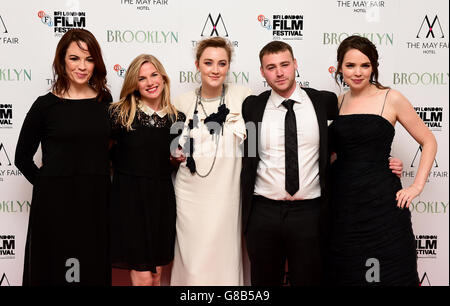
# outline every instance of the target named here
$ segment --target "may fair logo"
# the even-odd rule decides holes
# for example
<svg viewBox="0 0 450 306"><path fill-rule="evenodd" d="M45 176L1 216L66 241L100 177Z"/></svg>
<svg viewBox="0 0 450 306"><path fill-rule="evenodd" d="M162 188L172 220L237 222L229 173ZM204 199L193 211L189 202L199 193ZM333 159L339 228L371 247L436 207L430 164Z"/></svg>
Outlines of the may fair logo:
<svg viewBox="0 0 450 306"><path fill-rule="evenodd" d="M19 43L19 38L11 35L9 32L4 19L1 14L0 17L0 43L2 43L4 45L18 45Z"/></svg>
<svg viewBox="0 0 450 306"><path fill-rule="evenodd" d="M22 176L22 174L19 170L15 168L12 162L10 155L6 149L6 148L3 142L0 142L0 183L1 183L6 179L9 177L20 176Z"/></svg>
<svg viewBox="0 0 450 306"><path fill-rule="evenodd" d="M365 13L367 18L369 21L373 20L379 20L379 14L380 9L385 8L385 1L358 1L342 0L344 1L337 0L337 8L343 8L352 9L354 13Z"/></svg>
<svg viewBox="0 0 450 306"><path fill-rule="evenodd" d="M416 249L418 258L437 258L438 235L416 235L415 237L416 245Z"/></svg>
<svg viewBox="0 0 450 306"><path fill-rule="evenodd" d="M438 15L425 15L421 21L416 34L415 37L418 40L406 42L408 49L414 49L421 50L423 54L436 55L439 50L445 50L449 48L449 42L444 40L446 37L442 28L441 22Z"/></svg>
<svg viewBox="0 0 450 306"><path fill-rule="evenodd" d="M37 14L40 19L42 23L52 28L54 33L55 33L55 37L61 37L65 33L71 29L78 28L86 28L86 12L61 11L54 11L53 18L48 14L42 10Z"/></svg>
<svg viewBox="0 0 450 306"><path fill-rule="evenodd" d="M15 235L0 235L0 259L14 259L15 257Z"/></svg>
<svg viewBox="0 0 450 306"><path fill-rule="evenodd" d="M152 7L158 7L167 6L168 4L168 0L120 0L121 5L128 6L134 6L137 10L144 11L150 11L151 6Z"/></svg>
<svg viewBox="0 0 450 306"><path fill-rule="evenodd" d="M12 108L12 104L0 104L0 129L3 128L12 128L13 126L12 122L13 118Z"/></svg>
<svg viewBox="0 0 450 306"><path fill-rule="evenodd" d="M428 277L427 272L424 272L424 273L420 278L419 286L432 286L432 284L431 284L429 276Z"/></svg>
<svg viewBox="0 0 450 306"><path fill-rule="evenodd" d="M272 15L272 21L264 15L260 14L257 18L262 27L272 32L273 40L303 40L304 19L303 15Z"/></svg>
<svg viewBox="0 0 450 306"><path fill-rule="evenodd" d="M219 13L217 17L218 18L213 19L211 12L206 19L201 33L201 37L212 37L214 36L229 37L229 35L224 22L222 15Z"/></svg>
<svg viewBox="0 0 450 306"><path fill-rule="evenodd" d="M410 165L411 170L406 170L406 166L402 172L402 178L409 179L414 179L416 175L416 170L419 164L422 151L422 146L419 145L417 149L412 154L412 159ZM439 164L436 157L433 162L433 165L428 176L427 182L434 181L447 181L449 176L447 170L440 169ZM433 116L433 120L439 120L438 112L433 111L435 115ZM436 125L436 121L433 124L432 120L429 124ZM430 114L430 120L432 119ZM424 116L426 115L421 115Z"/></svg>
<svg viewBox="0 0 450 306"><path fill-rule="evenodd" d="M216 15L209 13L204 22L202 28L200 35L201 38L214 37L223 37L229 40L231 44L235 47L239 47L238 41L234 41L230 38L230 34L225 23L224 16L220 13ZM191 40L192 46L196 47L199 41L197 40Z"/></svg>
<svg viewBox="0 0 450 306"><path fill-rule="evenodd" d="M0 286L10 286L9 280L8 279L6 273L2 273L4 274L1 274L0 281Z"/></svg>
<svg viewBox="0 0 450 306"><path fill-rule="evenodd" d="M310 81L302 79L298 70L299 69L296 69L295 76L296 83L301 87L305 88L305 87L309 88L310 86ZM269 87L269 85L266 80L263 80L263 86L265 87Z"/></svg>

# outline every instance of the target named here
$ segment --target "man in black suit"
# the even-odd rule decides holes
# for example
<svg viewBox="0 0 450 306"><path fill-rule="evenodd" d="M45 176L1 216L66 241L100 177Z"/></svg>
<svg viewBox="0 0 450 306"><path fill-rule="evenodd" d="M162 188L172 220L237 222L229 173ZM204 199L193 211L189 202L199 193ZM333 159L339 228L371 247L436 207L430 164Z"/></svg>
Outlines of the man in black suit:
<svg viewBox="0 0 450 306"><path fill-rule="evenodd" d="M251 265L251 275L252 285L282 285L286 259L288 263L290 285L319 285L323 279L323 259L327 228L327 177L330 155L328 147L328 120L332 120L337 114L337 98L334 93L307 88L301 88L295 81L297 63L290 45L280 41L272 41L260 51L261 73L272 89L257 96L249 96L243 103L242 113L247 126L248 136L244 144L245 150L241 175L243 229Z"/></svg>

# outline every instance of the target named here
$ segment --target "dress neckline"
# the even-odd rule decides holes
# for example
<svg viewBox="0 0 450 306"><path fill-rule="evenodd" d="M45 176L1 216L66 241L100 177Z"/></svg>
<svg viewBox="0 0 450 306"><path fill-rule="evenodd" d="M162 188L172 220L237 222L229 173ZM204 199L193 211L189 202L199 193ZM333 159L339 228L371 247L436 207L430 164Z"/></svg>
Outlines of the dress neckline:
<svg viewBox="0 0 450 306"><path fill-rule="evenodd" d="M380 119L388 124L389 124L390 127L395 130L395 128L389 120L382 116L377 114L363 113L354 113L352 114L341 114L337 116L340 117L348 117L355 116L353 117L360 116L371 116L376 118L380 118Z"/></svg>
<svg viewBox="0 0 450 306"><path fill-rule="evenodd" d="M91 101L96 100L97 97L88 98L78 99L73 99L63 98L58 96L52 92L49 92L51 95L57 99L61 100L62 101L72 102L83 101Z"/></svg>

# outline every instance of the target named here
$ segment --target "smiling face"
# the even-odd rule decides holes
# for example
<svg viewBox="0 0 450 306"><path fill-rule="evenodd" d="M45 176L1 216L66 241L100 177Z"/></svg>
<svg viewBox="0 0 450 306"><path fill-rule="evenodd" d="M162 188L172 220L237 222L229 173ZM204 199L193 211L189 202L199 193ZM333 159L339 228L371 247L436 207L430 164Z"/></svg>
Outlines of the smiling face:
<svg viewBox="0 0 450 306"><path fill-rule="evenodd" d="M162 99L162 95L164 88L164 81L162 76L152 63L146 62L140 68L138 76L138 90L140 94L142 102L147 104L152 107L158 107Z"/></svg>
<svg viewBox="0 0 450 306"><path fill-rule="evenodd" d="M269 53L264 55L261 60L261 66L260 70L262 75L266 80L270 87L281 96L288 98L296 88L295 73L298 66L296 60L292 56L289 50L285 50L275 53Z"/></svg>
<svg viewBox="0 0 450 306"><path fill-rule="evenodd" d="M225 81L230 65L229 60L229 56L224 48L214 47L208 47L202 53L199 60L195 62L197 68L200 72L201 75L202 87L215 90L222 87Z"/></svg>
<svg viewBox="0 0 450 306"><path fill-rule="evenodd" d="M370 85L370 81L373 70L370 60L367 56L360 51L356 49L351 49L345 53L342 64L342 68L341 68L344 80L353 90L360 90Z"/></svg>
<svg viewBox="0 0 450 306"><path fill-rule="evenodd" d="M65 57L65 70L68 77L71 85L87 85L94 71L95 65L93 57L89 53L86 43L82 42L78 42L73 41L67 49ZM81 48L77 45L79 44Z"/></svg>

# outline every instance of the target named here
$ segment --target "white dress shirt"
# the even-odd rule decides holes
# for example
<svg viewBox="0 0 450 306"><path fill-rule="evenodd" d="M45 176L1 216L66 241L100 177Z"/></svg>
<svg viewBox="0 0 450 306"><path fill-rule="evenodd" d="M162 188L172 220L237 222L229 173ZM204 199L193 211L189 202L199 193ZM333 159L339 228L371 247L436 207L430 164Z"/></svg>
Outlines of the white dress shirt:
<svg viewBox="0 0 450 306"><path fill-rule="evenodd" d="M299 176L300 188L292 197L285 189L285 134L284 127L287 110L281 103L287 99L282 97L272 90L266 106L261 125L261 137L259 143L260 160L258 164L254 193L273 200L296 200L313 199L321 196L319 177L319 128L314 107L306 92L297 84L296 91L288 98L295 101L293 109L296 117L298 148Z"/></svg>

